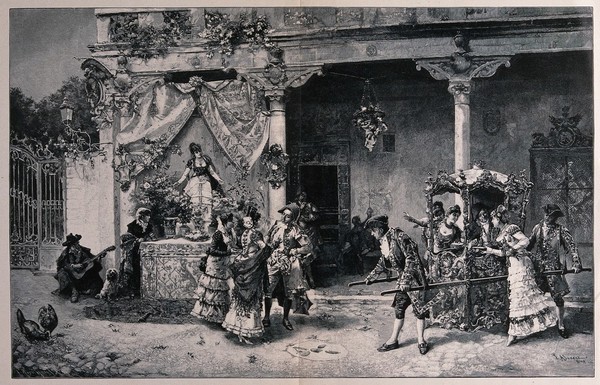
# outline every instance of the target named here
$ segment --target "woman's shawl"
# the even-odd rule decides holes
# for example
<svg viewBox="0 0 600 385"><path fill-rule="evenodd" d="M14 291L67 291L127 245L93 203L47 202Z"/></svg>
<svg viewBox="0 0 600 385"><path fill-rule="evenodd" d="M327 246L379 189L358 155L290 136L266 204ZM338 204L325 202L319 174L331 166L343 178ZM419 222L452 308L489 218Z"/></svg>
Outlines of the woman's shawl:
<svg viewBox="0 0 600 385"><path fill-rule="evenodd" d="M263 287L263 276L266 271L266 261L270 254L269 246L265 246L255 257L246 259L236 259L231 267L235 285L232 294L232 299L236 302L239 315L247 315L250 311L260 307Z"/></svg>

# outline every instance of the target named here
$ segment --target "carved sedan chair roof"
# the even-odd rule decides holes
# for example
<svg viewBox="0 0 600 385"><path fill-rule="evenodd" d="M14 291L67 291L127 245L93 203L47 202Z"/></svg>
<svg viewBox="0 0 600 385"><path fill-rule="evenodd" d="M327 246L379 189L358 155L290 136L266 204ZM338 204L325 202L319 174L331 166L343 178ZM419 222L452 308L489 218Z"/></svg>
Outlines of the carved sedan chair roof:
<svg viewBox="0 0 600 385"><path fill-rule="evenodd" d="M463 170L450 174L444 171L439 171L435 177L430 175L426 182L425 192L427 199L428 212L431 217L432 203L435 196L446 194L460 194L464 203L463 221L466 225L475 219L472 212L472 195L485 193L494 190L502 194L503 198L503 204L514 214L520 226L524 225L527 206L530 192L533 186L526 176L524 169L518 176L512 173L508 175L495 171L483 168L475 164L471 169Z"/></svg>
<svg viewBox="0 0 600 385"><path fill-rule="evenodd" d="M448 79L441 61L454 60L456 52L466 48L473 66L497 56L508 66L508 59L517 54L531 54L592 49L592 8L574 8L297 8L256 8L259 14L266 14L274 30L269 36L284 52L284 62L273 71L267 54L263 49L250 53L242 44L229 56L207 58L206 42L196 36L201 28L193 29L190 39L181 41L178 46L169 48L167 54L144 60L132 57L122 58L127 46L122 43L112 43L101 37L101 30L105 30L109 19L116 14L127 14L160 12L164 9L100 9L96 11L100 40L90 47L94 61L85 61L84 66L93 66L114 77L125 70L135 85L136 77L163 78L167 75L180 75L184 78L207 75L210 79L239 77L266 91L301 86L314 74L321 74L328 64L405 60L414 60L417 64L414 69L426 68L435 79ZM195 16L197 21L203 26L204 8L181 9ZM459 49L454 38L459 30L467 40L464 47ZM237 12L231 9L220 8L221 12ZM467 78L491 76L494 72ZM435 68L427 67L429 61ZM285 76L279 76L283 70Z"/></svg>

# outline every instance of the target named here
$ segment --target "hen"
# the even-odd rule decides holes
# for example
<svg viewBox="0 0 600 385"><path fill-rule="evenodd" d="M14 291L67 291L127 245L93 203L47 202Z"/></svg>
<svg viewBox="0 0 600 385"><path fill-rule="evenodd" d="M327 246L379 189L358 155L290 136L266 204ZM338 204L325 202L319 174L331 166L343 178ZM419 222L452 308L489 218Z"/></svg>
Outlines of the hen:
<svg viewBox="0 0 600 385"><path fill-rule="evenodd" d="M30 320L26 320L21 310L17 308L17 318L18 322L21 332L25 335L27 339L32 340L48 340L50 333L39 325L34 321Z"/></svg>
<svg viewBox="0 0 600 385"><path fill-rule="evenodd" d="M53 307L49 303L47 306L43 306L39 309L38 316L38 321L40 326L46 330L51 334L53 330L57 327L58 322L58 318L56 313Z"/></svg>

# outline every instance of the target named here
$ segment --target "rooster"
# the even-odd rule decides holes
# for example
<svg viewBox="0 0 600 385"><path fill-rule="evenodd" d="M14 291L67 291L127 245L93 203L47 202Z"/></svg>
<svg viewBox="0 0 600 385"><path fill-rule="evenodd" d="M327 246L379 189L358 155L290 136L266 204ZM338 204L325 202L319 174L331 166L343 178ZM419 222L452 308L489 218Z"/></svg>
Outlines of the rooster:
<svg viewBox="0 0 600 385"><path fill-rule="evenodd" d="M39 309L38 316L38 321L40 326L46 330L51 334L53 330L57 327L58 322L58 318L56 313L53 307L49 303L47 306L43 306Z"/></svg>
<svg viewBox="0 0 600 385"><path fill-rule="evenodd" d="M26 320L21 310L17 308L17 318L18 322L21 332L25 335L27 339L32 340L49 340L50 333L39 325L34 321L30 320Z"/></svg>

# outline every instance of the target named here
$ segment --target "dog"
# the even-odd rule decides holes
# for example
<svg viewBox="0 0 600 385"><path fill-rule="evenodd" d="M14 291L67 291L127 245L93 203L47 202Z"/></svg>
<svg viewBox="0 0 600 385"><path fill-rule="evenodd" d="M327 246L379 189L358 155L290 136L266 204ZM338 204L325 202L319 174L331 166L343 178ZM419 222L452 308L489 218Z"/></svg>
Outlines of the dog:
<svg viewBox="0 0 600 385"><path fill-rule="evenodd" d="M119 275L118 271L114 268L107 269L106 278L103 287L99 294L95 295L97 299L106 299L110 300L112 299L116 299L118 292L118 281Z"/></svg>

